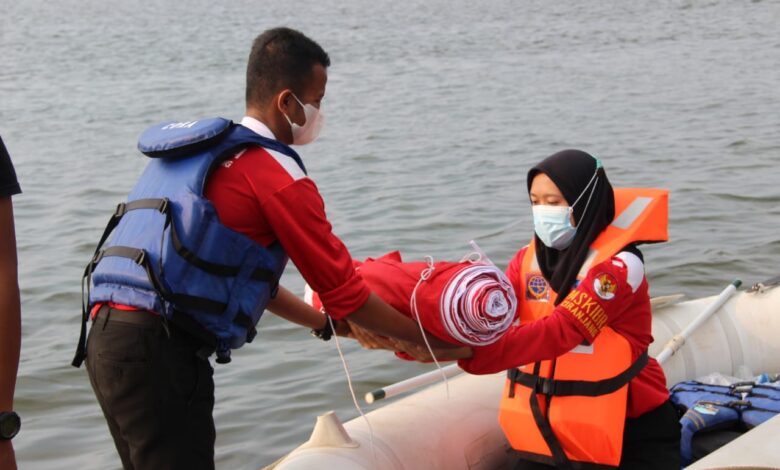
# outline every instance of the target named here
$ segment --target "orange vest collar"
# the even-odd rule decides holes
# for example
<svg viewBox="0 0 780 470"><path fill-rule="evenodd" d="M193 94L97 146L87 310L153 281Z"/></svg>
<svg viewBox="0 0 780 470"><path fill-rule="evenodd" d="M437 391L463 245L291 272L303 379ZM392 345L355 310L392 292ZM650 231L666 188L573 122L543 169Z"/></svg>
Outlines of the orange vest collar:
<svg viewBox="0 0 780 470"><path fill-rule="evenodd" d="M669 190L648 188L614 188L616 218L596 239L591 245L589 254L579 273L579 277L583 278L591 267L610 258L631 243L652 243L668 241L668 200ZM522 274L525 285L525 294L518 297L518 311L522 321L530 321L548 315L552 310L557 295L542 276L537 260L535 242L533 239L527 247L522 263Z"/></svg>

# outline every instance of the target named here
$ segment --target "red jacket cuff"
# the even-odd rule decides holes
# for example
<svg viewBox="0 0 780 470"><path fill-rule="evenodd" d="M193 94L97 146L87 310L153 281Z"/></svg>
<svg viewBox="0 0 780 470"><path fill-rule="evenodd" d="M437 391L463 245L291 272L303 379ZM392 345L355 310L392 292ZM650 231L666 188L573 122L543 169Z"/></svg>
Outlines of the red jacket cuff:
<svg viewBox="0 0 780 470"><path fill-rule="evenodd" d="M327 292L319 292L319 296L323 306L328 313L333 319L340 320L354 312L364 304L369 299L370 291L365 282L359 274L355 274L340 286Z"/></svg>

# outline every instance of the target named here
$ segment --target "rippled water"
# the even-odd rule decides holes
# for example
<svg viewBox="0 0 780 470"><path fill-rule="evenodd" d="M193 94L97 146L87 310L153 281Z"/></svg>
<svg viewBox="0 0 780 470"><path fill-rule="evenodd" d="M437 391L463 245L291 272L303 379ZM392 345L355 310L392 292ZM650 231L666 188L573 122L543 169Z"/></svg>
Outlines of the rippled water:
<svg viewBox="0 0 780 470"><path fill-rule="evenodd" d="M243 111L244 66L252 38L268 26L287 25L299 28L321 43L333 58L324 110L328 119L322 139L300 151L324 196L334 228L358 258L400 248L409 259L429 254L441 260L461 257L470 238L478 237L483 248L502 266L531 235L530 215L523 191L528 166L562 148L579 147L600 155L615 186L657 186L671 188L671 242L644 249L653 294L711 295L737 276L749 284L780 273L780 197L780 4L775 1L716 0L643 2L448 1L190 2L0 0L0 132L12 153L25 194L15 198L23 308L23 346L16 401L25 425L15 444L22 469L115 468L120 465L84 370L69 366L77 336L80 301L79 276L114 205L122 200L146 162L133 148L139 131L156 121L220 115L239 120ZM217 368L217 463L220 468L254 468L271 462L306 438L316 414L334 408L343 419L355 417L334 345L313 340L306 331L269 316L262 320L259 340L236 353L232 365ZM427 367L398 362L385 353L361 351L351 343L345 349L359 393L422 371ZM290 268L283 282L302 293L301 278Z"/></svg>

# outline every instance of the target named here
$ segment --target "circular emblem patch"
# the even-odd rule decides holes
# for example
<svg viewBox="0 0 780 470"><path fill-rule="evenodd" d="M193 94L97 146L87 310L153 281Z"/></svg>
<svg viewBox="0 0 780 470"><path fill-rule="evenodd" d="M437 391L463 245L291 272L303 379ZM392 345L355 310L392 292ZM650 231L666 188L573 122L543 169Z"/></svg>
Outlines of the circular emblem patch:
<svg viewBox="0 0 780 470"><path fill-rule="evenodd" d="M611 274L605 273L601 273L594 279L593 288L596 295L605 300L610 300L615 297L617 288L617 281Z"/></svg>
<svg viewBox="0 0 780 470"><path fill-rule="evenodd" d="M549 285L546 280L542 276L538 275L533 275L528 278L527 286L527 290L530 295L533 299L541 299L546 297L548 293L549 289Z"/></svg>

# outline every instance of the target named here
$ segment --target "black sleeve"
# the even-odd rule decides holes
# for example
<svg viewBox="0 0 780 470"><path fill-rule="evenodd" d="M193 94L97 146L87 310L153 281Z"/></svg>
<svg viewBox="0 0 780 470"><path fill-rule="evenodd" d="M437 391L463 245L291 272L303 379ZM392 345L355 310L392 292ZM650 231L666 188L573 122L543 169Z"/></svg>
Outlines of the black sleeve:
<svg viewBox="0 0 780 470"><path fill-rule="evenodd" d="M21 193L21 189L19 185L13 165L1 137L0 138L0 197L7 197Z"/></svg>

